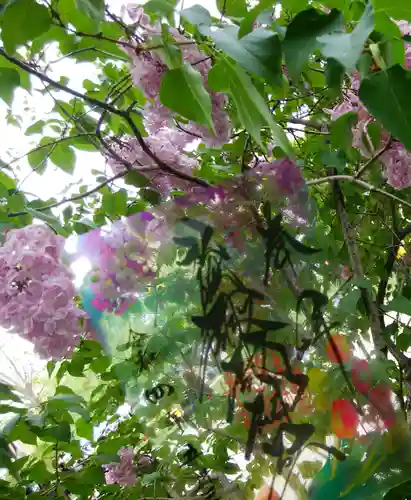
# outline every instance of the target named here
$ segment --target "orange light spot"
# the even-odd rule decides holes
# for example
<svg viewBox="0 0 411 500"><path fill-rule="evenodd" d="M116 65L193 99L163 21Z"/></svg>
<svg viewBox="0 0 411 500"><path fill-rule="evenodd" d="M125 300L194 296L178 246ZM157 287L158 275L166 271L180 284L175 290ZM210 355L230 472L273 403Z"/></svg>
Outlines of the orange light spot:
<svg viewBox="0 0 411 500"><path fill-rule="evenodd" d="M345 336L339 334L331 336L331 338L328 342L326 347L327 353L329 360L333 363L338 363L339 361L337 356L337 352L338 352L342 362L344 363L348 361L351 357L350 349L347 340Z"/></svg>
<svg viewBox="0 0 411 500"><path fill-rule="evenodd" d="M354 437L357 433L357 429L359 420L358 415L354 407L350 401L343 399L333 400L331 411L331 427L334 434L336 434L339 438L348 439Z"/></svg>

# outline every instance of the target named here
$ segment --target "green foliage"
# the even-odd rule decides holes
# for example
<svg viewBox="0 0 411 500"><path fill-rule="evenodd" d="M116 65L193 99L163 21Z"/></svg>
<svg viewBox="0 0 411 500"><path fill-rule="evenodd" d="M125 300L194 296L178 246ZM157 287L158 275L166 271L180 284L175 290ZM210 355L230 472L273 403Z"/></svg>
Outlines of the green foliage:
<svg viewBox="0 0 411 500"><path fill-rule="evenodd" d="M411 120L409 103L411 87L411 82L409 72L397 65L378 73L373 74L363 81L360 91L360 98L368 108L373 115L379 120L387 130L400 140L406 147L411 149Z"/></svg>
<svg viewBox="0 0 411 500"><path fill-rule="evenodd" d="M212 130L214 127L211 118L211 99L204 87L201 74L190 65L185 62L181 67L169 70L162 79L160 91L160 101L166 106L184 117L205 125ZM176 88L180 90L176 94Z"/></svg>
<svg viewBox="0 0 411 500"><path fill-rule="evenodd" d="M3 125L7 133L0 163L0 237L3 242L8 230L42 222L62 237L82 234L127 216L152 211L171 228L166 236L151 222L147 233L133 232L139 244L129 248L138 265L122 278L133 280L139 266L154 266L156 282L144 279L126 314L102 313L95 340L84 339L66 359L48 362L32 384L24 379L13 385L8 372L0 384L0 411L3 421L0 443L0 467L6 470L0 483L0 498L16 500L74 496L77 500L144 498L211 498L213 486L222 498L252 499L265 478L280 474L298 499L405 499L409 494L409 439L402 411L411 395L407 383L411 306L409 276L411 207L408 187L393 186L386 160L393 144L411 148L409 35L403 36L395 21L411 18L411 9L406 1L283 0L281 8L272 1L217 0L218 18L198 4L178 12L176 1L150 0L143 6L157 32L151 37L137 11L120 18L102 0L11 0L1 7L0 98L7 108ZM368 438L337 440L330 414L334 400L351 401L365 428L381 428L387 419L367 421L382 408L372 406L369 391L354 386L355 359L330 361L331 338L338 333L368 359L374 389L386 383L395 392L396 425ZM209 147L194 133L177 145L164 128L159 134L148 118L174 128L174 117L183 131L195 122L218 135L221 117L211 104L219 97L231 128L229 141ZM121 447L133 447L136 484L105 484L105 465L119 463ZM145 94L137 84L155 50L169 69L157 61L152 85ZM269 423L263 397L275 395L271 410L284 413ZM190 65L185 57L190 48L205 56ZM256 359L281 366L260 373ZM58 185L55 178L63 173L71 175L70 186ZM372 340L388 344L388 351L373 352ZM309 455L317 446L331 456L324 466L323 455ZM13 282L10 287L25 289L31 282ZM297 189L284 182L292 172ZM263 385L265 393L245 390ZM36 193L40 174L44 193ZM17 457L8 444L18 442ZM359 104L354 86L360 81ZM85 307L84 296L73 300ZM29 272L16 266L11 272ZM325 446L334 435L334 447ZM228 389L230 375L236 385Z"/></svg>

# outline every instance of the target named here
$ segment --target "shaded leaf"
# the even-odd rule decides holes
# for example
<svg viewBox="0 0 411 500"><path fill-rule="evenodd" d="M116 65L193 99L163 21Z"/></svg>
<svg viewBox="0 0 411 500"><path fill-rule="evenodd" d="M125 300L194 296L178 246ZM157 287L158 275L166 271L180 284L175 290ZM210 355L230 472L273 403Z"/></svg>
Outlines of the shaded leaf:
<svg viewBox="0 0 411 500"><path fill-rule="evenodd" d="M401 141L407 149L411 151L411 73L399 65L395 65L384 71L373 73L367 78L363 80L360 89L360 99L375 118L381 122L384 127L397 139Z"/></svg>
<svg viewBox="0 0 411 500"><path fill-rule="evenodd" d="M277 34L263 28L259 28L248 34L242 38L238 40L238 28L235 26L230 26L216 31L205 27L201 28L201 32L211 37L218 48L224 51L231 57L238 62L247 70L267 79L271 83L281 84L281 77L282 73L281 62L282 58L281 45Z"/></svg>
<svg viewBox="0 0 411 500"><path fill-rule="evenodd" d="M209 93L205 90L201 74L197 71L188 63L184 63L181 67L170 70L165 74L161 82L160 93L160 99L162 104L186 118L207 126L211 130L215 130L211 116L211 101Z"/></svg>
<svg viewBox="0 0 411 500"><path fill-rule="evenodd" d="M268 124L271 130L273 141L277 146L281 147L288 156L293 157L294 153L293 149L284 131L275 121L263 98L256 88L253 84L250 78L238 64L234 65L226 58L212 68L208 74L208 81L211 88L216 91L221 91L228 90L235 104L239 118L241 122L258 144L262 145L261 138L261 129Z"/></svg>
<svg viewBox="0 0 411 500"><path fill-rule="evenodd" d="M340 13L334 9L328 15L321 13L315 9L311 8L296 15L292 22L288 26L283 45L287 68L292 78L297 80L301 71L308 61L309 55L319 47L319 43L316 37L330 33L342 27L343 23L343 19Z"/></svg>
<svg viewBox="0 0 411 500"><path fill-rule="evenodd" d="M13 100L14 91L20 84L20 77L19 73L15 70L10 68L0 67L0 97L6 104L11 105Z"/></svg>
<svg viewBox="0 0 411 500"><path fill-rule="evenodd" d="M350 72L354 71L357 63L362 52L366 41L374 28L374 15L372 5L368 3L362 16L359 23L351 33L336 33L328 34L317 37L322 52L325 57L332 58L338 61Z"/></svg>
<svg viewBox="0 0 411 500"><path fill-rule="evenodd" d="M51 24L51 17L47 8L43 5L39 4L33 0L17 0L13 2L9 2L3 14L1 25L2 37L6 51L13 54L17 46L25 43L35 38L48 30Z"/></svg>
<svg viewBox="0 0 411 500"><path fill-rule="evenodd" d="M209 11L200 5L197 4L185 9L180 11L180 15L184 18L190 23L194 25L202 25L200 24L208 25L212 25L212 19Z"/></svg>

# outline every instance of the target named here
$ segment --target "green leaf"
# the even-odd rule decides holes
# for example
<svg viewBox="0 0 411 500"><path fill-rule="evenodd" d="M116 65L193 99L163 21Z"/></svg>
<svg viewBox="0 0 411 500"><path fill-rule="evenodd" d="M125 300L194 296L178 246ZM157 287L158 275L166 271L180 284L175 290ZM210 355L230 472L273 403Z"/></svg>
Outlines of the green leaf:
<svg viewBox="0 0 411 500"><path fill-rule="evenodd" d="M411 21L411 5L408 1L396 0L373 0L374 10L376 15L380 13L386 14L395 19L400 20L406 20Z"/></svg>
<svg viewBox="0 0 411 500"><path fill-rule="evenodd" d="M7 205L10 212L17 212L24 211L25 209L25 198L22 194L18 193L9 197Z"/></svg>
<svg viewBox="0 0 411 500"><path fill-rule="evenodd" d="M71 432L70 425L67 421L64 421L60 422L56 425L52 426L47 429L47 434L51 436L58 441L69 442L70 442L71 438Z"/></svg>
<svg viewBox="0 0 411 500"><path fill-rule="evenodd" d="M389 303L381 307L384 311L390 312L388 311L397 312L401 314L411 315L411 303L408 299L401 295L400 295L396 297Z"/></svg>
<svg viewBox="0 0 411 500"><path fill-rule="evenodd" d="M53 163L64 171L71 174L73 173L75 166L76 155L72 148L64 141L55 144L51 150L50 158Z"/></svg>
<svg viewBox="0 0 411 500"><path fill-rule="evenodd" d="M211 116L211 101L209 93L205 90L201 74L193 68L190 64L184 63L181 67L173 69L167 72L162 79L160 90L160 100L162 104L186 118L205 125L211 130L215 130Z"/></svg>
<svg viewBox="0 0 411 500"><path fill-rule="evenodd" d="M368 4L365 9L363 14L358 24L351 33L338 33L328 34L317 37L317 41L320 43L320 49L325 57L332 58L340 62L350 73L356 69L356 65L363 50L364 45L374 28L374 15L372 5Z"/></svg>
<svg viewBox="0 0 411 500"><path fill-rule="evenodd" d="M5 400L20 401L20 398L11 391L10 387L3 383L0 383L0 400Z"/></svg>
<svg viewBox="0 0 411 500"><path fill-rule="evenodd" d="M244 17L247 13L247 9L246 5L245 0L217 0L217 6L222 15L232 17Z"/></svg>
<svg viewBox="0 0 411 500"><path fill-rule="evenodd" d="M151 185L150 184L149 180L145 176L134 170L133 170L129 172L128 172L124 178L126 184L132 185L138 187L145 187L149 185Z"/></svg>
<svg viewBox="0 0 411 500"><path fill-rule="evenodd" d="M93 422L88 422L83 419L79 419L76 423L76 432L78 436L87 439L91 441L93 438L93 431L94 427L92 423Z"/></svg>
<svg viewBox="0 0 411 500"><path fill-rule="evenodd" d="M231 26L218 30L212 30L207 27L200 28L201 33L211 37L214 41L216 46L242 65L247 70L268 80L269 83L281 84L281 79L282 71L281 62L282 58L281 45L277 34L263 28L259 28L239 40L238 38L238 28L235 26Z"/></svg>
<svg viewBox="0 0 411 500"><path fill-rule="evenodd" d="M43 129L46 124L47 123L43 120L39 120L27 128L25 134L26 135L38 134L43 132Z"/></svg>
<svg viewBox="0 0 411 500"><path fill-rule="evenodd" d="M16 188L16 184L15 180L10 177L2 171L0 171L0 184L4 185L8 190L11 190Z"/></svg>
<svg viewBox="0 0 411 500"><path fill-rule="evenodd" d="M197 4L185 9L180 11L180 15L184 18L190 23L197 26L202 24L207 25L212 25L212 19L209 11L200 5Z"/></svg>
<svg viewBox="0 0 411 500"><path fill-rule="evenodd" d="M308 61L310 54L320 47L317 37L327 34L343 27L343 19L340 13L334 9L328 15L321 13L314 9L310 8L296 15L288 27L284 41L283 46L287 68L292 79L298 79L301 71Z"/></svg>
<svg viewBox="0 0 411 500"><path fill-rule="evenodd" d="M1 24L2 38L6 51L13 54L17 46L32 40L48 30L51 24L51 17L47 8L43 5L39 4L33 0L17 0L9 3L4 12Z"/></svg>
<svg viewBox="0 0 411 500"><path fill-rule="evenodd" d="M98 373L102 373L106 371L109 366L110 366L111 362L110 358L106 356L99 357L101 358L96 359L90 363L90 368L93 372Z"/></svg>
<svg viewBox="0 0 411 500"><path fill-rule="evenodd" d="M116 215L121 216L126 215L127 213L127 191L124 189L120 189L120 190L113 194L113 202L115 213Z"/></svg>
<svg viewBox="0 0 411 500"><path fill-rule="evenodd" d="M11 105L13 100L14 92L15 88L20 85L20 75L16 70L9 68L0 67L0 97L6 104Z"/></svg>
<svg viewBox="0 0 411 500"><path fill-rule="evenodd" d="M361 291L357 288L352 290L343 297L340 301L337 306L338 310L346 314L355 314L356 310L357 304L361 296Z"/></svg>
<svg viewBox="0 0 411 500"><path fill-rule="evenodd" d="M20 419L15 426L8 436L11 441L15 440L19 440L26 444L35 445L37 444L37 436L30 429L30 428L22 418L23 417L19 417Z"/></svg>
<svg viewBox="0 0 411 500"><path fill-rule="evenodd" d="M399 65L395 65L384 71L372 74L362 82L360 89L360 99L376 119L380 121L384 128L388 130L395 138L402 142L407 149L411 152L411 73Z"/></svg>
<svg viewBox="0 0 411 500"><path fill-rule="evenodd" d="M96 21L96 26L99 26L100 22L104 19L104 0L76 0L76 5L79 11L83 12L87 16L91 18Z"/></svg>
<svg viewBox="0 0 411 500"><path fill-rule="evenodd" d="M235 104L240 121L258 144L262 146L261 135L261 129L268 124L271 130L273 141L275 145L281 147L286 154L290 157L294 157L294 152L291 145L288 140L284 131L275 121L264 100L253 84L250 78L239 65L235 65L226 59L222 59L221 62L214 66L210 71L208 75L208 83L213 90L220 91L228 90Z"/></svg>
<svg viewBox="0 0 411 500"><path fill-rule="evenodd" d="M27 413L27 409L25 408L17 407L9 405L4 404L0 404L0 414L12 413L19 414L23 414Z"/></svg>
<svg viewBox="0 0 411 500"><path fill-rule="evenodd" d="M261 0L251 11L250 10L241 22L240 27L238 34L238 38L241 38L253 30L253 23L262 12L271 7L276 3L275 0Z"/></svg>
<svg viewBox="0 0 411 500"><path fill-rule="evenodd" d="M357 120L357 114L353 112L350 112L343 115L336 120L331 124L331 145L337 149L341 149L345 150L351 147L352 141L352 127L356 124Z"/></svg>
<svg viewBox="0 0 411 500"><path fill-rule="evenodd" d="M38 210L30 208L31 207L26 207L25 210L28 213L34 217L32 218L36 218L45 222L49 224L53 227L60 227L61 229L61 225L59 220L56 216L49 214L47 214Z"/></svg>

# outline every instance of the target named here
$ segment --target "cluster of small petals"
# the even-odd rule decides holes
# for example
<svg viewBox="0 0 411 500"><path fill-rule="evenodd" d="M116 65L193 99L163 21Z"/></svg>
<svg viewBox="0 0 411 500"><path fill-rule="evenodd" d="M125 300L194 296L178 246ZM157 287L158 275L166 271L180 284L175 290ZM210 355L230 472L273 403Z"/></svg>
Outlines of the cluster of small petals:
<svg viewBox="0 0 411 500"><path fill-rule="evenodd" d="M62 261L62 252L65 239L56 235L44 225L30 225L24 228L8 232L5 243L0 249L0 325L11 330L33 342L36 350L43 357L59 358L71 351L81 338L80 320L86 316L74 303L75 291L72 280L73 276L71 271Z"/></svg>
<svg viewBox="0 0 411 500"><path fill-rule="evenodd" d="M400 142L393 142L389 149L381 156L381 160L384 166L384 175L386 176L388 184L397 189L403 189L411 186L411 154Z"/></svg>
<svg viewBox="0 0 411 500"><path fill-rule="evenodd" d="M136 138L130 137L121 147L117 144L113 144L112 148L122 160L126 162L139 171L150 181L151 185L157 189L159 193L166 197L173 188L180 189L185 189L188 183L175 176L171 176L167 173L159 169L158 164L148 155L144 152ZM184 151L184 147L192 141L193 137L176 129L163 128L143 139L150 150L156 157L167 165L183 173L190 174L193 168L197 166L196 160L188 156ZM123 162L111 157L108 160L108 164L112 169L115 174L124 171L125 166Z"/></svg>
<svg viewBox="0 0 411 500"><path fill-rule="evenodd" d="M402 20L400 21L395 21L400 30L401 34L404 36L404 35L411 36L411 24L406 21ZM409 43L405 43L405 58L404 65L406 69L411 70L411 44Z"/></svg>
<svg viewBox="0 0 411 500"><path fill-rule="evenodd" d="M131 447L126 448L122 447L119 452L120 462L116 463L109 464L105 466L105 478L106 484L118 484L124 486L133 485L137 482L136 472L136 468L133 463L134 453Z"/></svg>
<svg viewBox="0 0 411 500"><path fill-rule="evenodd" d="M134 85L141 89L149 100L146 105L146 111L152 114L151 121L148 125L152 132L168 125L172 115L171 111L160 103L159 96L161 81L168 68L159 54L156 50L134 50L130 47L122 46L132 60L131 74ZM226 101L224 94L214 93L209 90L212 104L212 117L216 133L215 135L206 128L190 122L186 128L187 131L201 138L207 146L212 147L221 146L228 141L231 129L225 109ZM170 28L169 32L179 46L184 61L192 65L201 74L205 87L207 88L207 76L212 66L210 57L197 48L196 43L192 42L174 28ZM151 26L142 8L131 4L127 6L127 11L131 19L138 23L140 27L144 28L143 38L147 44L150 44L152 35L161 35L161 27Z"/></svg>
<svg viewBox="0 0 411 500"><path fill-rule="evenodd" d="M154 260L156 248L168 237L168 228L163 219L156 217L149 213L143 212L122 220L115 222L108 231L97 229L79 237L78 252L89 258L93 265L90 287L94 295L92 304L96 309L121 314L133 303L135 294L154 279L156 275Z"/></svg>
<svg viewBox="0 0 411 500"><path fill-rule="evenodd" d="M253 168L251 173L263 179L267 179L272 185L270 190L273 191L282 196L292 196L299 192L304 186L305 182L300 169L295 162L287 158L282 158L282 159L274 161L270 163L266 162L260 162Z"/></svg>

